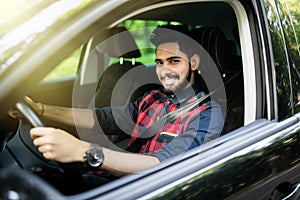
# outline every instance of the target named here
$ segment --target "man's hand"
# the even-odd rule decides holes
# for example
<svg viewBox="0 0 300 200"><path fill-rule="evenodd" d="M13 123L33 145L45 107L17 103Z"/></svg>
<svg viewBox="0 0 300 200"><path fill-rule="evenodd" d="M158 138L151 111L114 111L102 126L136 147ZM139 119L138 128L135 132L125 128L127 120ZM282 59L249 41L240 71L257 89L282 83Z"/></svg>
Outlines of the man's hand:
<svg viewBox="0 0 300 200"><path fill-rule="evenodd" d="M9 110L8 113L9 116L15 119L22 119L23 117L23 115L15 108L13 108Z"/></svg>
<svg viewBox="0 0 300 200"><path fill-rule="evenodd" d="M36 128L32 128L30 132L31 137L33 140L34 145L38 147L38 149L43 155L47 159L65 163L68 162L83 162L85 153L90 147L89 143L82 141L76 138L70 134L60 129L40 127Z"/></svg>
<svg viewBox="0 0 300 200"><path fill-rule="evenodd" d="M30 134L33 140L34 145L38 147L38 149L43 155L47 159L65 163L70 162L84 162L85 152L90 149L90 143L80 140L76 138L70 134L60 129L50 128L38 127L31 129ZM103 147L104 159L102 165L100 169L108 172L116 176L123 176L128 174L135 173L153 166L158 164L161 162L155 157L149 156L123 152L114 151Z"/></svg>
<svg viewBox="0 0 300 200"><path fill-rule="evenodd" d="M27 96L26 97L25 95L24 100L38 115L42 116L44 111L44 106L43 104L39 102L39 103L34 102L32 99Z"/></svg>
<svg viewBox="0 0 300 200"><path fill-rule="evenodd" d="M44 107L42 103L37 103L35 102L30 98L26 96L25 95L24 100L33 110L34 111L39 115L43 115L44 109ZM22 119L23 117L23 115L15 108L13 108L9 110L8 113L9 116L16 119Z"/></svg>

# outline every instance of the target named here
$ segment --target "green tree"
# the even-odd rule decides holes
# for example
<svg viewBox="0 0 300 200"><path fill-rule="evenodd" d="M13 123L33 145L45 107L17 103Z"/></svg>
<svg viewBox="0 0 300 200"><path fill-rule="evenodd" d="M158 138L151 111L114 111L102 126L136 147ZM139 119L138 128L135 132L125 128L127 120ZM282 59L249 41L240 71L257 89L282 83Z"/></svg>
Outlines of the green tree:
<svg viewBox="0 0 300 200"><path fill-rule="evenodd" d="M296 33L298 44L298 50L300 47L299 48L300 36L300 13L299 15L300 11L300 0L286 0L286 2L288 5L290 14L291 14L294 26L295 31Z"/></svg>

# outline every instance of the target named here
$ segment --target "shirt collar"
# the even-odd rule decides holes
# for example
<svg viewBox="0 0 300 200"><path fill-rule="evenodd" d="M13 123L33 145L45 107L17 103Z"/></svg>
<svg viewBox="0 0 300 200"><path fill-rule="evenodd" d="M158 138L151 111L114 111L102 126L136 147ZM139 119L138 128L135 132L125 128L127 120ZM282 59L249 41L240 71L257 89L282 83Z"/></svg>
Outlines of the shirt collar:
<svg viewBox="0 0 300 200"><path fill-rule="evenodd" d="M165 98L163 98L162 97L161 102L168 101L166 100L170 101L175 104L182 104L186 102L188 103L193 101L205 95L205 94L201 89L199 85L196 81L191 87L188 87L174 94L173 93L169 94L164 93L166 94ZM163 93L163 88L162 91Z"/></svg>

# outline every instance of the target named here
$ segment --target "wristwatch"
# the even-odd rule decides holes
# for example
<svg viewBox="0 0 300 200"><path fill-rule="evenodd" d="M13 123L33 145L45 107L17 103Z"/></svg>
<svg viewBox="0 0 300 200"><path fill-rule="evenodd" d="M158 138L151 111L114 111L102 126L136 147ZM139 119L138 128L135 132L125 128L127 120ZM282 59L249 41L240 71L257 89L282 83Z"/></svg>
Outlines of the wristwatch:
<svg viewBox="0 0 300 200"><path fill-rule="evenodd" d="M104 157L102 150L102 147L96 144L91 144L91 146L89 150L85 152L84 161L85 159L85 166L89 168L95 169L100 167L103 161Z"/></svg>

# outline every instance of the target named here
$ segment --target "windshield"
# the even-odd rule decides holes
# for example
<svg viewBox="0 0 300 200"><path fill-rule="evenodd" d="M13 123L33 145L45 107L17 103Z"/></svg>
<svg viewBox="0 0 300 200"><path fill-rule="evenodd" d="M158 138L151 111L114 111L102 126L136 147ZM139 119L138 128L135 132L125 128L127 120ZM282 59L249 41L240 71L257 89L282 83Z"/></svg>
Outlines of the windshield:
<svg viewBox="0 0 300 200"><path fill-rule="evenodd" d="M25 51L37 37L51 27L55 27L59 24L57 21L64 19L73 15L84 6L88 4L89 0L75 0L53 1L45 1L23 0L25 1L16 0L14 1L6 1L1 5L0 24L1 29L0 30L0 74L2 74L6 69L20 58ZM51 30L47 32L51 35Z"/></svg>

